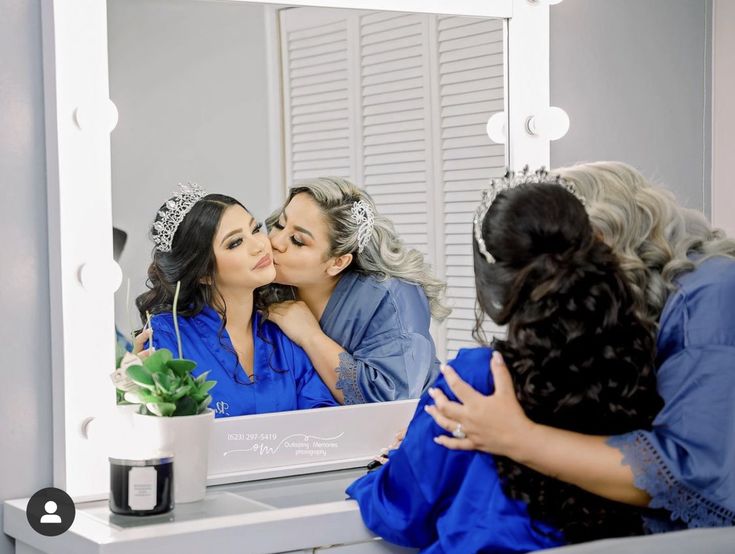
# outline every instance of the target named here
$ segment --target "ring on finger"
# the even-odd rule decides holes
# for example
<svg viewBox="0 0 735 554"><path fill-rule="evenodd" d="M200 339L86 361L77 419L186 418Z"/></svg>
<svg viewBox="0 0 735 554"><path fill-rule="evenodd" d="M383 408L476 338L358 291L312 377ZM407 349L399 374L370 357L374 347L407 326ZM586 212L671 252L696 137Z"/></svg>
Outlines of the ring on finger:
<svg viewBox="0 0 735 554"><path fill-rule="evenodd" d="M454 430L451 433L453 437L458 439L462 439L466 438L466 434L463 430L462 425L461 423L458 423Z"/></svg>

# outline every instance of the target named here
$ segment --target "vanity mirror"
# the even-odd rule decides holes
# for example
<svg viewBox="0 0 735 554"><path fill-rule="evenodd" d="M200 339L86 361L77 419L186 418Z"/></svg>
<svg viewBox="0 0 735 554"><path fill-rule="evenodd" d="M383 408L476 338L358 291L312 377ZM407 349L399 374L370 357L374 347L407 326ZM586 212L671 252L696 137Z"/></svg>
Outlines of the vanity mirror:
<svg viewBox="0 0 735 554"><path fill-rule="evenodd" d="M146 235L153 215L178 182L191 181L242 200L261 219L281 205L288 186L302 178L329 175L343 176L366 188L409 246L420 249L439 276L447 280L452 316L432 329L439 358L445 360L470 341L474 300L469 229L473 210L488 179L512 167L549 165L549 130L542 125L548 112L548 3L538 0L392 1L314 1L275 5L242 1L172 0L46 1L44 5L44 50L48 170L54 402L54 483L77 499L103 497L108 487L104 450L81 432L83 421L111 412L115 398L109 379L114 353L114 322L125 332L138 324L128 320L124 289L114 304L113 292L120 279L112 260L111 228L114 224L129 234L120 265L131 281L131 297L141 292L152 246ZM210 446L210 484L358 466L392 439L393 434L410 416L416 401L405 401L216 420ZM506 144L491 143L486 126L493 115L490 131Z"/></svg>

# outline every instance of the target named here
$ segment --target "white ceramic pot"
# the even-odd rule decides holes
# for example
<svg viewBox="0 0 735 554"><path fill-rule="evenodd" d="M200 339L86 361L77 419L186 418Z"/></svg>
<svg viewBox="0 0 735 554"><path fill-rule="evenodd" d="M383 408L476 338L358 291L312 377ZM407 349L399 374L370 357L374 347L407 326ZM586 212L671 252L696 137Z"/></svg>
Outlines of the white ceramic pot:
<svg viewBox="0 0 735 554"><path fill-rule="evenodd" d="M203 499L206 491L207 467L211 427L214 416L213 410L209 409L204 413L191 416L162 417L149 415L133 414L133 423L136 439L142 441L161 452L173 454L174 503L196 502Z"/></svg>

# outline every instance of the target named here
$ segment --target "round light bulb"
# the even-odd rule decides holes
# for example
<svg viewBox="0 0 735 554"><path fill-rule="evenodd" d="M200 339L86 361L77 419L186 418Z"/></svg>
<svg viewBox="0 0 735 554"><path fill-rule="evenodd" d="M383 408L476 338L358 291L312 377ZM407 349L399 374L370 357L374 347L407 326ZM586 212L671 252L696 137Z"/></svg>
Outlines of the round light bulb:
<svg viewBox="0 0 735 554"><path fill-rule="evenodd" d="M505 112L498 112L491 116L488 120L486 127L486 131L489 138L496 143L503 144L506 142L507 132L507 118Z"/></svg>
<svg viewBox="0 0 735 554"><path fill-rule="evenodd" d="M121 286L123 274L120 266L113 260L98 261L86 262L79 270L79 280L84 289L89 292L110 293L114 293Z"/></svg>
<svg viewBox="0 0 735 554"><path fill-rule="evenodd" d="M550 107L531 117L526 120L526 127L529 134L537 136L544 136L549 140L557 140L565 136L568 131L570 126L570 122L568 114L562 109L558 107Z"/></svg>
<svg viewBox="0 0 735 554"><path fill-rule="evenodd" d="M98 129L110 133L116 126L119 120L119 113L115 104L110 99L106 99L99 103L93 102L77 107L74 112L74 120L79 129L84 131Z"/></svg>

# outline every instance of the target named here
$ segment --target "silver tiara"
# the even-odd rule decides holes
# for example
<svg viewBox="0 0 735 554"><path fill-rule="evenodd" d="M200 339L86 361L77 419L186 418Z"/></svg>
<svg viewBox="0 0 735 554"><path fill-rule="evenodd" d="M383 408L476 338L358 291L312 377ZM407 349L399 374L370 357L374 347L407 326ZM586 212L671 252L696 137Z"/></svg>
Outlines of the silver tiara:
<svg viewBox="0 0 735 554"><path fill-rule="evenodd" d="M155 248L160 252L170 252L174 236L178 227L184 218L196 203L208 193L197 184L190 183L188 184L178 184L179 189L165 204L165 208L158 211L153 227L155 232L152 237L155 244Z"/></svg>
<svg viewBox="0 0 735 554"><path fill-rule="evenodd" d="M357 234L358 250L360 254L371 238L374 225L374 213L371 207L363 198L354 202L351 209L352 220L359 225Z"/></svg>
<svg viewBox="0 0 735 554"><path fill-rule="evenodd" d="M526 184L541 183L557 184L563 187L572 194L586 207L585 201L572 184L562 179L560 175L551 177L544 167L534 172L530 172L529 167L525 166L519 174L508 170L503 178L492 179L489 189L482 192L482 200L475 213L473 220L473 226L474 236L480 252L488 263L492 264L496 262L495 258L489 253L482 235L482 224L489 209L499 194L504 191Z"/></svg>

